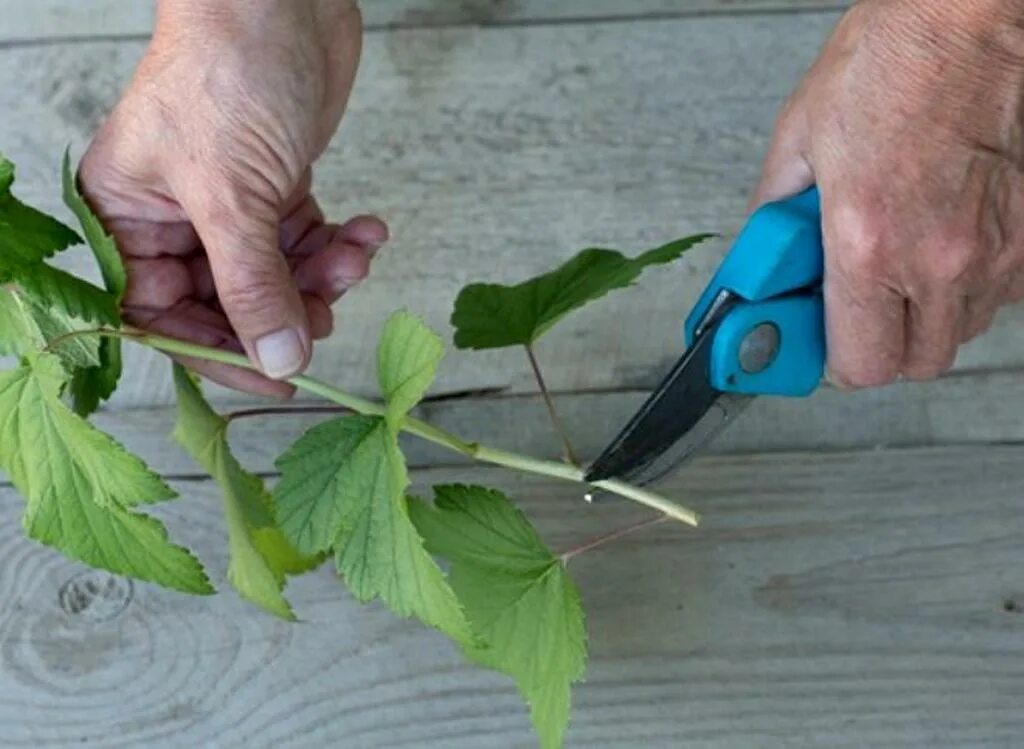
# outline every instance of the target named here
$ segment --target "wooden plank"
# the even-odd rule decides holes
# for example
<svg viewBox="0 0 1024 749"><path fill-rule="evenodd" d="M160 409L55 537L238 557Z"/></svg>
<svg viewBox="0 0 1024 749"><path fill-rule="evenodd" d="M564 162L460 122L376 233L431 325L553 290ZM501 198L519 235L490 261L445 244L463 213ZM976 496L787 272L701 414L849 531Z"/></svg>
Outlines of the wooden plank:
<svg viewBox="0 0 1024 749"><path fill-rule="evenodd" d="M728 17L512 28L409 30L369 36L364 68L345 128L318 168L317 193L333 216L376 210L391 221L395 239L376 262L374 278L345 300L337 336L319 349L313 373L360 392L373 392L371 365L379 325L394 308L405 305L445 331L453 297L464 283L482 279L512 281L548 269L583 246L595 244L636 251L701 230L733 231L741 223L748 190L754 182L778 104L792 88L835 21L833 12L786 16ZM56 160L69 140L78 154L125 82L143 47L139 42L109 42L0 50L0 141L20 166L19 187L24 197L58 212ZM572 317L539 346L551 386L562 391L623 388L653 380L678 353L682 316L702 288L726 244L700 248L673 269L648 274L641 291L620 293ZM520 352L453 355L443 366L438 386L445 391L496 386L523 393L534 386ZM964 350L961 368L1011 366L1024 362L1024 342L1019 335L1024 308L1009 310L989 337ZM159 355L132 352L132 376L115 401L121 406L161 405L172 400L167 368ZM68 264L84 267L80 253Z"/></svg>
<svg viewBox="0 0 1024 749"><path fill-rule="evenodd" d="M825 388L806 400L761 398L709 447L714 454L861 449L1024 442L1024 422L1019 404L1024 403L1024 376L1018 371L953 376L931 383L898 385L878 390L844 393ZM427 404L417 410L420 417L463 438L539 457L558 458L561 450L539 396L518 396L468 399ZM556 395L557 406L578 454L593 459L647 396L646 390ZM168 443L175 416L172 408L105 411L94 419L99 427L117 436L164 475L195 476L197 467L183 452ZM329 415L290 414L236 421L230 433L235 452L247 467L261 473L273 473L275 458L306 429ZM411 437L405 443L406 455L414 466L433 466L463 462L456 455Z"/></svg>
<svg viewBox="0 0 1024 749"><path fill-rule="evenodd" d="M1024 727L1024 651L1022 599L1024 465L1018 447L969 448L828 455L804 454L701 460L674 488L705 512L706 525L697 531L664 526L576 559L571 567L585 598L591 649L587 682L577 689L568 747L900 746L929 747L1017 746ZM3 489L0 510L11 521L0 524L0 714L4 747L124 746L435 747L448 749L533 746L525 711L508 681L465 665L440 636L392 617L377 606L357 608L326 568L292 585L291 595L304 624L288 625L246 608L230 593L201 600L96 576L19 536L20 501ZM486 471L417 473L416 485L455 480L496 483L515 496L558 551L644 516L625 503L588 507L563 486ZM223 532L214 491L203 482L179 484L183 498L161 510L175 535L195 547L223 585Z"/></svg>
<svg viewBox="0 0 1024 749"><path fill-rule="evenodd" d="M850 0L556 0L376 0L364 0L361 5L367 29L430 27L444 25L500 25L551 22L574 22L645 17L680 17L696 15L804 11L846 7ZM0 18L5 19L0 31L0 41L25 43L94 37L149 36L153 24L154 3L131 0L34 0L30 4L20 0L0 0Z"/></svg>

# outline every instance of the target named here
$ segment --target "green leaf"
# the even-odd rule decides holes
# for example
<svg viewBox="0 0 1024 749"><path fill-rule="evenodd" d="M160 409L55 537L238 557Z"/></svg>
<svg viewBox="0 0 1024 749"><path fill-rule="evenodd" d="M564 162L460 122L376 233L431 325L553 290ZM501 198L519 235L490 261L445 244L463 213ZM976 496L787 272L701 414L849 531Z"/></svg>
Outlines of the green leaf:
<svg viewBox="0 0 1024 749"><path fill-rule="evenodd" d="M47 258L71 245L83 241L76 233L59 222L17 201L10 192L14 172L11 163L0 158L0 282L16 282L27 300L34 302L32 327L41 332L43 343L65 333L99 325L119 326L120 322L119 308L126 282L126 275L112 239L102 232L102 228L74 187L66 152L63 165L65 201L77 216L102 270L109 291L105 291L86 281L45 263ZM121 373L120 341L108 339L103 341L74 341L61 344L61 357L72 376L68 387L76 412L86 416L114 392ZM13 242L16 246L8 247L6 242Z"/></svg>
<svg viewBox="0 0 1024 749"><path fill-rule="evenodd" d="M409 482L405 463L397 441L397 423L419 399L431 381L444 349L439 340L420 320L406 313L398 313L386 323L378 353L378 375L388 401L387 417L355 415L329 421L310 429L276 463L282 476L275 490L278 525L286 537L304 554L334 549L338 571L355 597L364 603L379 597L399 616L414 616L461 642L475 641L460 606L445 577L425 548L409 517L405 490Z"/></svg>
<svg viewBox="0 0 1024 749"><path fill-rule="evenodd" d="M387 415L389 421L395 426L416 405L426 392L435 377L438 366L444 355L444 346L442 340L416 316L404 311L400 311L391 316L383 328L377 353L377 365L380 388L388 404Z"/></svg>
<svg viewBox="0 0 1024 749"><path fill-rule="evenodd" d="M46 308L56 308L68 316L88 322L117 326L121 323L117 304L112 295L88 282L64 271L44 264L40 264L23 270L16 276L16 281L26 294Z"/></svg>
<svg viewBox="0 0 1024 749"><path fill-rule="evenodd" d="M513 286L494 284L472 284L463 288L456 300L451 322L455 329L455 345L461 349L484 349L531 344L568 313L619 288L630 287L647 266L672 262L689 249L713 235L703 234L679 240L644 253L635 258L628 258L616 251L604 249L586 249L553 271Z"/></svg>
<svg viewBox="0 0 1024 749"><path fill-rule="evenodd" d="M309 430L276 463L282 476L273 493L278 512L278 526L298 550L308 553L334 548L338 570L355 597L364 603L379 597L399 616L414 616L463 643L474 639L463 612L443 573L425 549L410 519L404 491L410 480L394 432L382 417L354 415L328 421Z"/></svg>
<svg viewBox="0 0 1024 749"><path fill-rule="evenodd" d="M88 564L190 593L214 592L199 562L185 549L169 543L164 526L152 518L130 511L131 506L173 498L174 492L139 460L110 438L70 411L60 400L60 391L67 377L57 357L49 354L27 356L19 368L0 374L0 463L27 502L23 522L29 536Z"/></svg>
<svg viewBox="0 0 1024 749"><path fill-rule="evenodd" d="M45 344L73 331L91 329L99 325L119 326L120 320L117 304L110 294L77 277L46 265L39 265L17 278ZM89 336L72 338L59 343L58 352L71 377L68 388L75 412L84 417L94 412L102 400L108 398L115 390L120 376L121 360L119 340Z"/></svg>
<svg viewBox="0 0 1024 749"><path fill-rule="evenodd" d="M283 593L286 573L296 573L312 568L318 560L303 559L287 542L273 524L272 500L261 479L243 469L231 452L227 438L227 422L211 408L204 398L198 385L180 365L174 365L174 378L178 400L178 417L174 433L175 439L215 480L221 488L230 548L229 580L241 596L272 614L287 620L295 620L295 616Z"/></svg>
<svg viewBox="0 0 1024 749"><path fill-rule="evenodd" d="M410 504L410 514L431 552L450 561L450 580L476 632L482 637L483 645L464 645L465 652L475 662L511 675L530 706L532 719L544 749L560 748L569 717L571 684L583 678L586 655L586 631L579 593L560 560L548 550L527 520L502 493L476 486L447 485L435 487L435 506L419 501Z"/></svg>
<svg viewBox="0 0 1024 749"><path fill-rule="evenodd" d="M2 431L4 435L25 435L25 445L11 445L9 455L22 458L16 473L25 476L35 476L34 464L57 464L55 452L68 452L66 473L88 488L91 501L101 506L126 508L172 499L177 495L137 457L128 452L112 438L68 410L58 397L66 376L56 356L48 354L26 356L27 362L14 372L11 400L0 403L0 416L17 432ZM61 475L42 471L38 476L45 486L53 485L53 491L59 495L60 487L57 483ZM52 446L47 455L38 455L46 444ZM13 398L16 393L22 393L27 400L19 402ZM37 492L28 492L30 505ZM13 436L4 443L17 441Z"/></svg>
<svg viewBox="0 0 1024 749"><path fill-rule="evenodd" d="M14 165L0 153L0 282L11 280L15 274L14 268L37 264L72 245L80 243L81 239L73 230L47 215L22 203L13 196L11 190L15 174Z"/></svg>
<svg viewBox="0 0 1024 749"><path fill-rule="evenodd" d="M22 356L42 349L48 341L52 341L73 330L89 328L87 324L70 317L57 308L45 308L18 290L0 290L0 354ZM91 367L99 362L99 342L95 336L68 337L56 346L54 352L59 355L66 372L81 372L80 367Z"/></svg>
<svg viewBox="0 0 1024 749"><path fill-rule="evenodd" d="M277 576L289 575L293 576L300 575L313 570L320 566L326 558L325 554L305 555L299 553L275 525L252 528L253 543ZM268 494L267 498L272 504L272 497ZM273 523L273 513L271 519Z"/></svg>
<svg viewBox="0 0 1024 749"><path fill-rule="evenodd" d="M331 550L340 531L346 503L350 497L369 496L376 488L377 477L369 473L367 467L376 466L378 446L371 439L381 424L380 419L364 416L352 416L328 421L313 427L294 443L275 463L282 475L274 490L278 526L300 552L310 554Z"/></svg>
<svg viewBox="0 0 1024 749"><path fill-rule="evenodd" d="M20 290L0 290L0 353L22 357L73 331L90 329L90 325L68 315L58 307L46 307ZM60 358L62 365L73 377L68 386L74 400L77 379L99 364L101 343L97 336L76 336L64 339L51 348Z"/></svg>
<svg viewBox="0 0 1024 749"><path fill-rule="evenodd" d="M0 356L20 356L41 347L46 342L40 338L38 329L25 311L14 290L0 288Z"/></svg>
<svg viewBox="0 0 1024 749"><path fill-rule="evenodd" d="M35 345L21 353L26 353L30 350L37 350L49 342L53 342L71 332L91 328L89 324L66 314L62 309L55 307L46 307L19 291L14 294L25 318L24 327L33 329ZM91 335L64 338L55 348L67 372L71 373L82 367L90 367L98 364L100 342L97 336Z"/></svg>
<svg viewBox="0 0 1024 749"><path fill-rule="evenodd" d="M122 367L121 341L107 336L98 342L98 360L97 365L75 370L67 388L71 397L75 412L84 417L96 411L102 401L108 399L116 389L120 378Z"/></svg>
<svg viewBox="0 0 1024 749"><path fill-rule="evenodd" d="M107 370L100 366L105 346L112 342L109 338L100 340L97 336L65 336L72 331L90 329L91 325L68 315L57 307L45 307L19 290L0 291L0 354L24 355L41 349L48 343L64 337L55 347L51 342L51 350L58 354L70 378L67 388L76 412L85 417L99 405L99 392L116 388L116 382L103 381Z"/></svg>
<svg viewBox="0 0 1024 749"><path fill-rule="evenodd" d="M78 220L86 240L92 250L100 269L107 290L113 294L119 306L127 286L127 275L119 252L113 237L106 232L101 223L78 191L70 162L70 150L65 150L62 165L63 200Z"/></svg>
<svg viewBox="0 0 1024 749"><path fill-rule="evenodd" d="M113 237L107 233L78 190L70 163L70 154L66 149L62 165L63 200L77 218L87 241L99 265L106 289L113 295L115 310L120 307L127 285L127 274L121 257ZM75 373L69 389L77 412L86 415L95 411L101 401L109 398L116 389L122 370L121 340L106 337L99 346L99 361L96 366Z"/></svg>

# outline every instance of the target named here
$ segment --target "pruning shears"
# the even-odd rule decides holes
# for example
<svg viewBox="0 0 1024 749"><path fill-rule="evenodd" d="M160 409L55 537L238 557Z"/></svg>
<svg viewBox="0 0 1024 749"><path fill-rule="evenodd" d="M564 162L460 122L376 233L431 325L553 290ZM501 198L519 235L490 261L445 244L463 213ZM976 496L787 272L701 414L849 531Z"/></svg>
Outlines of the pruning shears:
<svg viewBox="0 0 1024 749"><path fill-rule="evenodd" d="M686 350L645 403L586 472L588 483L618 477L642 484L650 483L685 463L734 420L757 395L807 397L821 384L826 356L822 291L823 263L820 198L814 187L794 197L762 206L749 219L685 322Z"/></svg>

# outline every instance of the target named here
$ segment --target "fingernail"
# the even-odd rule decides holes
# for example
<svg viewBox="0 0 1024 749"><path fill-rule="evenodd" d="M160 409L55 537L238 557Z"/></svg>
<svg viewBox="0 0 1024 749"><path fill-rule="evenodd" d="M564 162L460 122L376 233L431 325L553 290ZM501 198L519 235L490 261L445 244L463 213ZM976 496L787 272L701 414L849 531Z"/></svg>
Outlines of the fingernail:
<svg viewBox="0 0 1024 749"><path fill-rule="evenodd" d="M339 294L349 290L356 286L364 280L362 277L357 278L349 277L336 277L333 282L332 285L334 292Z"/></svg>
<svg viewBox="0 0 1024 749"><path fill-rule="evenodd" d="M298 373L302 367L305 357L305 352L298 332L293 329L284 329L266 335L257 340L255 347L258 359L265 375L273 379L284 379Z"/></svg>
<svg viewBox="0 0 1024 749"><path fill-rule="evenodd" d="M836 377L830 369L826 369L824 376L824 380L826 384L841 392L847 392L853 389L848 386L842 380Z"/></svg>

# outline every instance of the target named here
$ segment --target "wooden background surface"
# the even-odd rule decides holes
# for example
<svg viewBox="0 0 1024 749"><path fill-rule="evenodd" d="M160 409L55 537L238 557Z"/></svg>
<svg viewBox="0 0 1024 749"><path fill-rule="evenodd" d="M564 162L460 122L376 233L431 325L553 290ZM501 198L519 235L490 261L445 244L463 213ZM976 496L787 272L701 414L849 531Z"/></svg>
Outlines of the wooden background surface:
<svg viewBox="0 0 1024 749"><path fill-rule="evenodd" d="M1010 309L990 334L963 351L954 374L938 382L849 395L823 390L807 402L759 401L705 459L671 480L667 490L706 514L702 530L658 529L572 563L587 605L592 651L588 682L577 690L570 747L1019 746L1024 720L1022 489L1023 309ZM370 280L346 301L338 336L318 350L314 373L360 392L372 392L370 354L381 321L403 304L445 330L452 298L466 281L521 279L592 243L636 251L691 232L736 230L777 110L847 4L836 0L364 0L368 31L361 75L346 124L316 173L319 197L334 215L379 211L395 231ZM525 712L506 681L464 665L444 640L373 607L354 606L326 568L292 586L302 625L288 626L251 611L231 594L197 600L89 572L20 537L20 498L0 487L0 746L151 746L526 747L532 740ZM19 195L58 212L58 157L67 142L79 156L144 49L153 9L140 0L0 0L0 146L19 166ZM678 351L681 318L726 246L721 242L572 318L539 349L580 452L593 456ZM174 531L198 550L223 585L223 531L214 490L168 442L171 394L164 360L133 350L125 388L98 421L174 479L184 498L160 510ZM511 354L452 354L436 390L489 389L490 396L427 405L424 415L461 434L544 455L557 453L523 360ZM452 479L493 483L513 493L556 549L643 516L619 502L588 508L573 488L447 463L449 457L410 442L417 485ZM273 458L311 419L297 417L268 424L245 421L235 428L239 454L250 468L270 475ZM217 400L236 408L244 398L216 390Z"/></svg>

